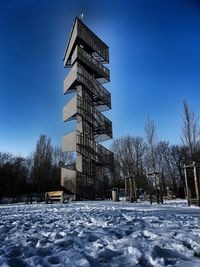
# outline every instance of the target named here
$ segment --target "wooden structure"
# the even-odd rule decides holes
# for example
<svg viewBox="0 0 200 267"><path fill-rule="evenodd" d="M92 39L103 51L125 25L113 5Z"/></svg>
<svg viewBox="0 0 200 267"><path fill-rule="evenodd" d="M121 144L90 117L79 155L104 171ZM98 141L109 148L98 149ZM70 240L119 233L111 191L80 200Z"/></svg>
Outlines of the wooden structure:
<svg viewBox="0 0 200 267"><path fill-rule="evenodd" d="M130 201L131 203L135 201L136 202L137 202L137 198L136 185L135 177L133 176L129 176L125 178L125 190L126 202Z"/></svg>
<svg viewBox="0 0 200 267"><path fill-rule="evenodd" d="M151 205L155 199L154 200L154 195L156 198L157 204L163 204L163 198L162 189L160 181L160 174L158 172L154 171L147 173L149 184L149 198Z"/></svg>
<svg viewBox="0 0 200 267"><path fill-rule="evenodd" d="M47 205L50 201L52 203L53 201L57 201L59 200L61 204L65 202L63 201L67 200L68 203L69 199L70 198L66 196L64 192L65 191L53 191L49 192L46 192L45 195L45 202Z"/></svg>
<svg viewBox="0 0 200 267"><path fill-rule="evenodd" d="M104 65L109 63L109 47L77 17L74 22L65 53L64 58L64 67L71 69L64 81L64 94L74 94L70 101L64 106L63 113L63 121L67 122L72 120L76 120L76 127L75 131L64 135L62 139L62 152L74 152L76 156L74 165L64 165L61 170L61 186L67 191L75 195L77 199L95 199L100 193L105 195L105 190L100 190L103 188L105 179L110 181L114 171L114 154L105 147L100 144L100 142L108 140L112 138L112 123L102 112L111 109L111 93L103 86L110 81L110 70Z"/></svg>
<svg viewBox="0 0 200 267"><path fill-rule="evenodd" d="M191 204L198 204L196 205L200 206L200 198L199 181L197 175L197 167L195 162L193 160L193 163L188 165L184 164L183 168L184 170L185 181L186 191L186 196L188 203L189 207L190 205ZM193 175L195 188L196 198L191 198L191 188L190 190L188 180L187 173L187 169L192 169L193 171Z"/></svg>

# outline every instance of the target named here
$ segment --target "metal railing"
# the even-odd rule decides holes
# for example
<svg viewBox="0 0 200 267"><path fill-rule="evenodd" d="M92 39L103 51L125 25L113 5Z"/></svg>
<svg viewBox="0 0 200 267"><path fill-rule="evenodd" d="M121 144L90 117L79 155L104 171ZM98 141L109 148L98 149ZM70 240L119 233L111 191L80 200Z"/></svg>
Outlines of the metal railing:
<svg viewBox="0 0 200 267"><path fill-rule="evenodd" d="M94 77L87 72L79 63L78 66L77 64L78 68L77 76L78 80L82 83L97 97L107 106L110 108L111 108L111 96L110 92L105 89L98 81L94 79Z"/></svg>
<svg viewBox="0 0 200 267"><path fill-rule="evenodd" d="M77 62L75 64L70 71L64 81L64 91L65 93L70 90L70 92L76 90L75 85L75 81L77 80L83 84L93 95L93 99L96 100L100 101L109 108L111 108L111 95L109 91L105 89L105 87L100 84L82 65Z"/></svg>
<svg viewBox="0 0 200 267"><path fill-rule="evenodd" d="M113 152L112 152L108 149L101 145L97 143L97 151L99 158L99 162L102 162L106 165L104 166L109 165L110 168L112 169L114 165L114 156Z"/></svg>
<svg viewBox="0 0 200 267"><path fill-rule="evenodd" d="M97 143L93 140L85 136L81 133L78 130L77 133L77 152L95 161L100 165L109 166L107 167L112 168L113 165L114 167L114 159L113 152L112 152L106 148L101 145Z"/></svg>
<svg viewBox="0 0 200 267"><path fill-rule="evenodd" d="M91 106L90 101L88 101L86 97L83 98L78 95L77 96L77 106L78 112L80 115L81 116L91 124L100 132L106 134L111 137L112 135L112 122L106 117L93 107Z"/></svg>
<svg viewBox="0 0 200 267"><path fill-rule="evenodd" d="M84 49L79 46L78 47L78 53L77 55L85 60L86 60L90 63L94 64L94 65L105 73L108 77L109 80L110 72L108 68L107 68L91 55L87 53Z"/></svg>
<svg viewBox="0 0 200 267"><path fill-rule="evenodd" d="M80 24L78 28L78 34L79 38L83 40L83 42L87 44L98 56L99 57L99 61L104 61L109 62L109 58L108 47L103 44L101 40L97 37L87 28L82 24Z"/></svg>
<svg viewBox="0 0 200 267"><path fill-rule="evenodd" d="M95 114L95 118L98 124L99 125L100 125L104 132L110 136L112 136L112 122L106 117L98 111L96 110Z"/></svg>

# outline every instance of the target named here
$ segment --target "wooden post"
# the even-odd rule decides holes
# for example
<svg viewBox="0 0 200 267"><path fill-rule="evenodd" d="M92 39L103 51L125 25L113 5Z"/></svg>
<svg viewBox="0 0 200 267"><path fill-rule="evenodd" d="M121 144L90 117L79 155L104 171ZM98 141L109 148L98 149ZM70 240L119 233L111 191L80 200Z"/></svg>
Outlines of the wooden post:
<svg viewBox="0 0 200 267"><path fill-rule="evenodd" d="M186 166L184 163L184 172L185 178L186 192L187 196L188 206L190 206L190 200L189 191L187 177L187 173Z"/></svg>
<svg viewBox="0 0 200 267"><path fill-rule="evenodd" d="M195 185L196 195L198 203L198 206L200 206L200 197L199 190L199 186L197 178L197 175L195 162L193 162L193 169L194 177Z"/></svg>
<svg viewBox="0 0 200 267"><path fill-rule="evenodd" d="M130 193L130 201L132 204L133 200L133 184L132 177L129 177Z"/></svg>
<svg viewBox="0 0 200 267"><path fill-rule="evenodd" d="M154 173L154 179L156 192L157 204L160 204L160 198L159 185L157 183L157 178L158 178Z"/></svg>
<svg viewBox="0 0 200 267"><path fill-rule="evenodd" d="M125 199L127 203L127 178L125 178Z"/></svg>
<svg viewBox="0 0 200 267"><path fill-rule="evenodd" d="M45 196L45 203L48 204L48 193L46 191Z"/></svg>
<svg viewBox="0 0 200 267"><path fill-rule="evenodd" d="M151 180L150 182L148 177L149 189L149 199L151 205L152 203L152 189Z"/></svg>
<svg viewBox="0 0 200 267"><path fill-rule="evenodd" d="M163 194L162 185L159 177L160 189L160 196L161 204L163 204Z"/></svg>
<svg viewBox="0 0 200 267"><path fill-rule="evenodd" d="M136 179L137 178L133 177L134 181L133 179L134 191L135 197L135 201L137 204L137 198L136 185ZM138 191L138 193L139 193L139 192Z"/></svg>

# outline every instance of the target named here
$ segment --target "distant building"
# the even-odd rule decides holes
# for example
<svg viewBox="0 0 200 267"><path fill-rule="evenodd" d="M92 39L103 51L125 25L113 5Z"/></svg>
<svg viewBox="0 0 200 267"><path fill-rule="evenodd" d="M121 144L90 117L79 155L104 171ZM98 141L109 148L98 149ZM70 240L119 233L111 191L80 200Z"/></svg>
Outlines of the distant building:
<svg viewBox="0 0 200 267"><path fill-rule="evenodd" d="M62 143L62 148L63 152L73 151L77 153L75 163L61 168L61 184L66 190L71 192L76 195L77 199L94 199L106 195L106 188L110 181L114 168L114 157L112 152L98 143L112 138L112 122L101 113L111 108L111 95L102 84L106 83L110 81L110 73L108 68L103 65L109 62L109 47L101 40L77 17L74 22L73 26L64 57L64 67L69 67L71 68L64 82L64 94L75 93L75 96L64 106L63 113L63 121L66 122L76 118L76 131L70 133L63 136Z"/></svg>

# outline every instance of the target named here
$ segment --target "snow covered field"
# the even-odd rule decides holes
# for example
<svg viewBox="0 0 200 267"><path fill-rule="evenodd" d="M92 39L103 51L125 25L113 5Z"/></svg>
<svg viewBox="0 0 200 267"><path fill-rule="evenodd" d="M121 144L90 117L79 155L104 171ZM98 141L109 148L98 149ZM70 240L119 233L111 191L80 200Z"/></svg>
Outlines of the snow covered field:
<svg viewBox="0 0 200 267"><path fill-rule="evenodd" d="M67 266L71 267L76 266L142 266L146 267L157 266L172 266L191 267L196 266L200 267L200 209L194 207L188 208L185 201L177 201L169 202L163 205L158 205L154 204L151 206L147 203L128 204L120 202L116 203L105 201L101 202L76 202L62 205L58 204L49 205L41 204L28 205L22 204L4 205L0 205L0 266L13 266L17 267L28 266Z"/></svg>

